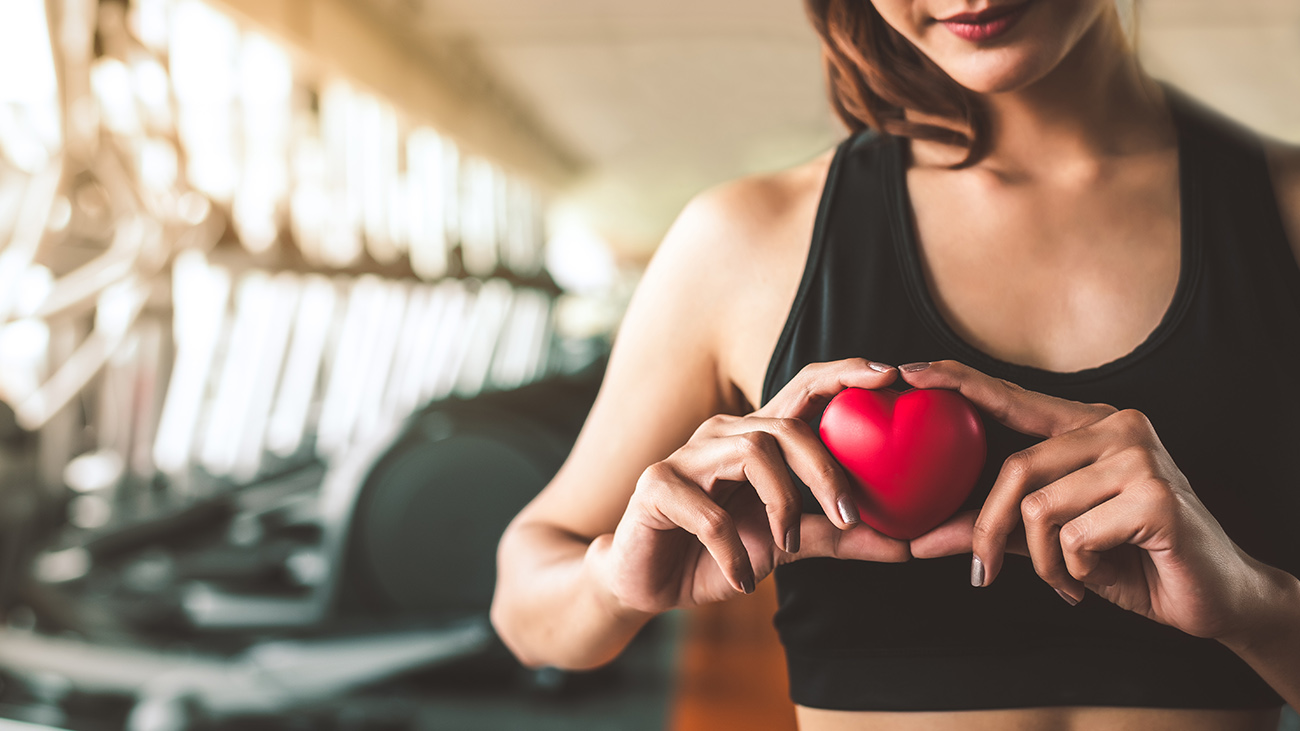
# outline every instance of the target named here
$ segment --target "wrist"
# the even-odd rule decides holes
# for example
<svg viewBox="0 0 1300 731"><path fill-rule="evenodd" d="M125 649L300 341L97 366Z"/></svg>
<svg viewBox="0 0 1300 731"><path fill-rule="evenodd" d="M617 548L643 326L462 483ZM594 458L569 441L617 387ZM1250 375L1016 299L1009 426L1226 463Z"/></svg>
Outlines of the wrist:
<svg viewBox="0 0 1300 731"><path fill-rule="evenodd" d="M1250 598L1231 630L1217 639L1240 656L1256 653L1289 638L1300 639L1300 579L1285 572L1251 559L1256 569L1255 588L1248 594Z"/></svg>

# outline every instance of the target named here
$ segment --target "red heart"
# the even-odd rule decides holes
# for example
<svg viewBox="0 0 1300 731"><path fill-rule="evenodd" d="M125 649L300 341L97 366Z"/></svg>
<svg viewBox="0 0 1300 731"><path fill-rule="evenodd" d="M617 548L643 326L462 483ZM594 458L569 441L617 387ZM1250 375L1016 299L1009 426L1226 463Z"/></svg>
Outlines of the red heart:
<svg viewBox="0 0 1300 731"><path fill-rule="evenodd" d="M832 398L820 421L820 436L832 455L842 464L858 487L857 501L863 521L885 535L908 541L931 530L955 513L969 495L982 469L986 454L985 431L973 404L956 392L948 390L911 390L900 394L892 391L848 388Z"/></svg>

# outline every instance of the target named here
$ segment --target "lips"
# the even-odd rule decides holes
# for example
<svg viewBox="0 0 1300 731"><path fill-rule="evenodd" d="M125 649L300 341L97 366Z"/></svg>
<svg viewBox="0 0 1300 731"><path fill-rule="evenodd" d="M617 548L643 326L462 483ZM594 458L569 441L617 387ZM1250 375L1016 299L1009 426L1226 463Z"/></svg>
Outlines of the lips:
<svg viewBox="0 0 1300 731"><path fill-rule="evenodd" d="M1025 2L1010 6L992 7L978 12L958 14L939 20L952 34L969 41L976 42L987 41L1002 35L1011 29L1024 13L1029 3Z"/></svg>

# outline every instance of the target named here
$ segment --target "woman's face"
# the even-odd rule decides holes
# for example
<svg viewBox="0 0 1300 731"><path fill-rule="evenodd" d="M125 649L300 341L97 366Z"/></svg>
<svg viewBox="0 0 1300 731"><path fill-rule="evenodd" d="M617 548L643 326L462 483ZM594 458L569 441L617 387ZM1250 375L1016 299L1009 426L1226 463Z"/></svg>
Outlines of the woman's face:
<svg viewBox="0 0 1300 731"><path fill-rule="evenodd" d="M1114 0L871 0L884 20L912 43L957 82L977 93L995 93L1019 89L1044 77L1064 59L1099 22L1106 10L1114 11Z"/></svg>

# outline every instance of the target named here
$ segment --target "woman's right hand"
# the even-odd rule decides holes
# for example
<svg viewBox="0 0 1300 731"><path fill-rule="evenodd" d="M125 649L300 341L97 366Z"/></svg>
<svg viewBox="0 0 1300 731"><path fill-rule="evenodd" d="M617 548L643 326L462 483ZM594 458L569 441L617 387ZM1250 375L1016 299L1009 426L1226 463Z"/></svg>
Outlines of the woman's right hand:
<svg viewBox="0 0 1300 731"><path fill-rule="evenodd" d="M812 556L901 563L910 557L908 543L884 536L861 522L845 473L825 448L807 420L820 412L831 398L847 387L876 389L888 386L899 375L895 368L860 359L808 365L762 408L745 417L718 415L706 421L680 450L644 471L615 533L597 538L587 554L618 610L653 613L718 601L754 591L755 585L781 564ZM790 475L791 470L810 488L826 515L803 514L801 496Z"/></svg>

